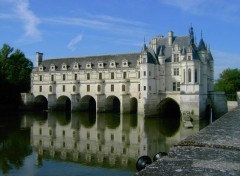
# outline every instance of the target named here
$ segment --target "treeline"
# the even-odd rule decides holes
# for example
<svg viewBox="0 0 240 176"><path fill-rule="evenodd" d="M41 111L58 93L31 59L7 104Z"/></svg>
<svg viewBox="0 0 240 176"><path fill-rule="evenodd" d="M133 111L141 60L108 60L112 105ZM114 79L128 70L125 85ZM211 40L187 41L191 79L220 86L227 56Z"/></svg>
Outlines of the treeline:
<svg viewBox="0 0 240 176"><path fill-rule="evenodd" d="M18 49L15 50L12 46L11 48L8 44L3 44L2 48L0 50L0 111L12 109L10 110L17 109L17 108L20 102L20 93L23 92L29 92L30 88L30 75L33 67L33 63L28 59L25 56L23 52Z"/></svg>
<svg viewBox="0 0 240 176"><path fill-rule="evenodd" d="M240 69L233 69L227 68L229 69L225 69L220 75L219 79L216 81L215 86L215 91L224 91L226 93L227 99L227 100L231 101L233 100L235 101L237 99L236 94L237 91L240 91Z"/></svg>

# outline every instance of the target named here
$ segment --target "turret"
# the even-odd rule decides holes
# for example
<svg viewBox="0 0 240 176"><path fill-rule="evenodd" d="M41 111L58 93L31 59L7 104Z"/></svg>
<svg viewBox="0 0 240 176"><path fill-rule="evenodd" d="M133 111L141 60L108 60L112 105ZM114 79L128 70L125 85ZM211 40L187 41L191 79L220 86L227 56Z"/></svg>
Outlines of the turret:
<svg viewBox="0 0 240 176"><path fill-rule="evenodd" d="M37 52L36 53L36 67L38 67L42 62L43 57L43 53Z"/></svg>

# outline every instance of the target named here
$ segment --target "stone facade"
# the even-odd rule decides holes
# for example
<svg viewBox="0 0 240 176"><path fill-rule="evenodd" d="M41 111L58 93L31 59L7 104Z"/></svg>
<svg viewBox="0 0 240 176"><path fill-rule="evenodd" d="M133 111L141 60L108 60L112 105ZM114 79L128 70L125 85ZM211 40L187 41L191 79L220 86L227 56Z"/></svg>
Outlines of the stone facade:
<svg viewBox="0 0 240 176"><path fill-rule="evenodd" d="M114 101L117 99L120 105L120 112L125 113L136 111L141 114L150 115L156 114L157 110L157 106L164 98L169 97L173 99L179 104L182 111L189 111L195 116L200 117L204 116L207 105L215 105L211 100L210 92L213 92L213 87L214 79L213 75L214 69L214 62L210 50L206 45L202 37L198 45L194 38L194 32L191 26L188 36L174 36L173 32L169 31L167 37L162 36L158 36L150 41L149 46L144 43L142 51L138 53L81 57L74 57L42 60L43 53L37 53L36 58L36 67L33 69L31 77L31 91L34 101L42 101L41 98L48 102L48 109L56 109L65 105L67 100L70 100L72 110L87 110L91 101L95 102L97 112L104 112L112 110L115 106Z"/></svg>

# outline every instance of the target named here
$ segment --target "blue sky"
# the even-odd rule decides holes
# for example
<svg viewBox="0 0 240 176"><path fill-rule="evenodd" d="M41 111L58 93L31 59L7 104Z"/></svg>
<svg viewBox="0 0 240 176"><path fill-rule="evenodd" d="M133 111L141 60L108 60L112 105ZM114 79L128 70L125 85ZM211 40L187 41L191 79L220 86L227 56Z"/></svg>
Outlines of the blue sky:
<svg viewBox="0 0 240 176"><path fill-rule="evenodd" d="M153 36L162 35L167 36L168 31L172 30L175 35L188 35L188 29L192 25L198 42L201 37L201 31L205 42L210 46L215 62L215 78L218 78L219 73L224 69L229 68L240 68L238 62L240 58L240 1L238 0L90 0L92 1L84 0L0 0L0 47L3 43L7 43L11 46L24 52L27 58L31 59L35 64L35 51L44 52L44 59L50 58L74 56L99 55L104 54L137 52L141 51L145 37L147 44Z"/></svg>

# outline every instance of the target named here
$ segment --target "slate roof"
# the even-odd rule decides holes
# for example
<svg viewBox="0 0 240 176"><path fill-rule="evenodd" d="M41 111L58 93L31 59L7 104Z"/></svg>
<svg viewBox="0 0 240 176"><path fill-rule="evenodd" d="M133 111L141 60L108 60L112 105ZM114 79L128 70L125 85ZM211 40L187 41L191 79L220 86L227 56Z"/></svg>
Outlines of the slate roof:
<svg viewBox="0 0 240 176"><path fill-rule="evenodd" d="M116 68L121 68L122 66L122 61L127 60L129 68L135 68L137 65L137 61L139 58L141 53L130 53L126 54L121 54L103 55L95 56L75 57L62 58L43 60L44 61L40 64L44 66L44 71L49 71L50 69L51 64L54 64L56 67L56 69L54 70L58 71L62 70L62 64L66 64L68 68L68 70L72 70L73 68L74 63L78 63L80 67L78 68L81 70L86 69L86 65L89 63L91 63L92 67L92 69L96 69L98 68L98 64L99 62L103 62L104 64L104 68L110 68L110 63L113 59L114 60L116 64Z"/></svg>

